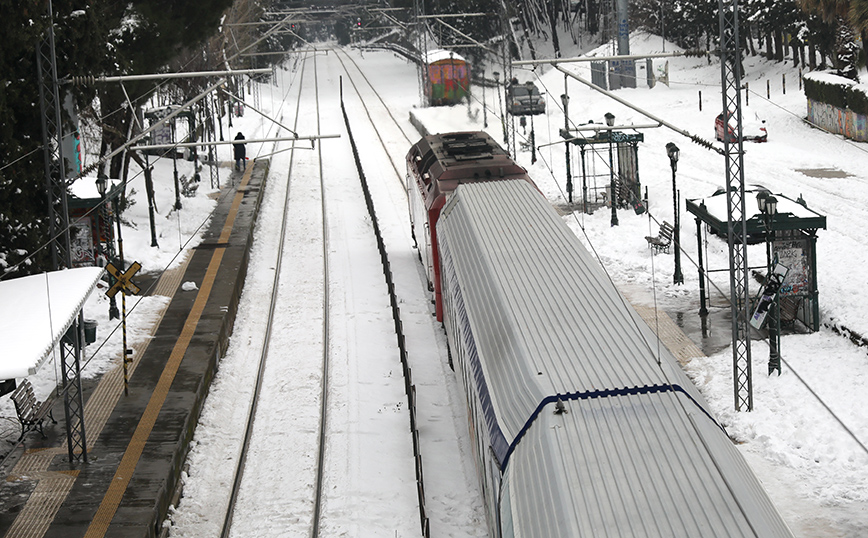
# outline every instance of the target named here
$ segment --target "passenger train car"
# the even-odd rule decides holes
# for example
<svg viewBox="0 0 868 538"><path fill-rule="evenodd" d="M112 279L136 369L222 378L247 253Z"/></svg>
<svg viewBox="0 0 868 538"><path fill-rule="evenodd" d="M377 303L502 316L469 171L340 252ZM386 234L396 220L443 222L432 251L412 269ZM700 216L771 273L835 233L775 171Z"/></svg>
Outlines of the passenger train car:
<svg viewBox="0 0 868 538"><path fill-rule="evenodd" d="M419 243L424 232L431 245L431 262L440 266L432 272L454 365L465 394L478 471L492 537L792 537L791 532L738 451L711 414L701 395L636 312L628 305L600 266L516 164L492 147L504 170L485 159L468 158L460 172L454 168L455 154L435 163L438 145L461 139L466 145L494 143L484 134L460 133L423 138L408 154L408 171L417 202L433 198L426 193L439 190L444 201L439 209L414 213L414 232ZM451 170L447 185L439 185L440 170Z"/></svg>
<svg viewBox="0 0 868 538"><path fill-rule="evenodd" d="M436 106L457 104L468 95L470 86L470 64L462 57L454 52L440 49L429 50L424 58L427 71L427 84L425 90L429 105Z"/></svg>

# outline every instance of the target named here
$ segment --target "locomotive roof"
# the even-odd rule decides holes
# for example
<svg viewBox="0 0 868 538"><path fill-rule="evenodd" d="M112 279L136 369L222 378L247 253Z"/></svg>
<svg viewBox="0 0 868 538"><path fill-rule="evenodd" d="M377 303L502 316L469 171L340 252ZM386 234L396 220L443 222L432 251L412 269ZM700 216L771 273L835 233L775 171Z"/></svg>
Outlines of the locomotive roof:
<svg viewBox="0 0 868 538"><path fill-rule="evenodd" d="M423 189L429 199L435 197L441 193L454 190L459 183L466 182L508 178L515 178L530 181L525 169L519 165L485 132L459 132L454 133L431 135L424 137L411 148L408 159L419 178L425 182L434 181L437 187L433 190Z"/></svg>
<svg viewBox="0 0 868 538"><path fill-rule="evenodd" d="M524 181L501 181L460 185L443 210L437 226L443 270L454 309L450 323L461 327L460 352L481 405L493 452L504 467L503 507L516 536L792 536L743 458L706 410L707 405L666 348L658 345L652 332L614 287L606 273L542 196ZM543 523L538 514L549 515Z"/></svg>

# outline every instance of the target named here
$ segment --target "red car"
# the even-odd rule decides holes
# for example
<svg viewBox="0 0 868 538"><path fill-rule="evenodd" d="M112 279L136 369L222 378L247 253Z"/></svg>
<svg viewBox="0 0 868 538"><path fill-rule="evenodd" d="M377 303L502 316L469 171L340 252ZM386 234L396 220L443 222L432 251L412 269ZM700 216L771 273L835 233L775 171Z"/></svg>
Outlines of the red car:
<svg viewBox="0 0 868 538"><path fill-rule="evenodd" d="M755 117L753 119L743 114L742 121L742 141L766 142L768 136L765 124L765 120L761 120ZM730 112L730 116L728 129L724 130L724 122L723 113L719 114L715 120L715 127L716 139L723 142L725 134L728 142L732 142L736 140L735 130L736 124L734 113Z"/></svg>

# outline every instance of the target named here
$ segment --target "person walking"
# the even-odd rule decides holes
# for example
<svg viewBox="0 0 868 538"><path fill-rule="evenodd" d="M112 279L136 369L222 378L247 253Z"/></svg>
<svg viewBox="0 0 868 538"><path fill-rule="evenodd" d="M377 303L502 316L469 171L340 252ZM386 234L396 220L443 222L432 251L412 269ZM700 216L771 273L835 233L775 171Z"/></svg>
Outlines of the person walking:
<svg viewBox="0 0 868 538"><path fill-rule="evenodd" d="M243 171L246 167L246 148L244 143L239 143L235 142L233 145L235 163L235 167L236 171ZM238 132L235 138L236 141L240 140L244 140L245 138L241 132Z"/></svg>

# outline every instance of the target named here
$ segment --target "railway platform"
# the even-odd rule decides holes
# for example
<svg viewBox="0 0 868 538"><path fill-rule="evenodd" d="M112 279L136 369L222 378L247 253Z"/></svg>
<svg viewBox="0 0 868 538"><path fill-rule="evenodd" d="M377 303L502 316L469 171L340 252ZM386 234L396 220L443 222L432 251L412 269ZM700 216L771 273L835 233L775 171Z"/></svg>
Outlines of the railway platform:
<svg viewBox="0 0 868 538"><path fill-rule="evenodd" d="M268 170L268 161L258 161L224 191L201 244L189 253L182 265L161 275L153 293L172 297L150 340L133 349L128 396L124 394L122 367L118 367L83 385L88 463L69 463L61 399L53 404L53 414L59 424L47 428L44 441L35 432L28 435L23 449L14 450L0 465L5 480L0 487L0 535L7 538L114 537L134 538L160 536L168 508L177 501L179 481L189 445L218 362L228 345L245 276L254 229ZM183 291L181 283L195 282L197 290Z"/></svg>

